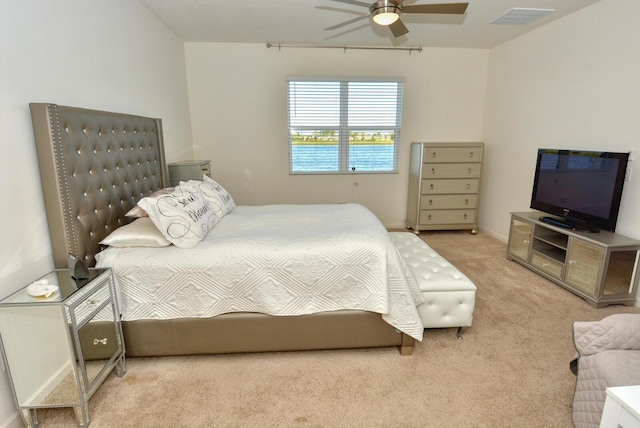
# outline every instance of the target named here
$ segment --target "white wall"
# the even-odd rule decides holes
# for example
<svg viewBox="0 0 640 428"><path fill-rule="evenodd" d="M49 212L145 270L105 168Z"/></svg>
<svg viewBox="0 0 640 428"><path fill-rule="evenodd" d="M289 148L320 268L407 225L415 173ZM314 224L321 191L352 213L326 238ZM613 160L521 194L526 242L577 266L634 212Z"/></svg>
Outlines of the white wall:
<svg viewBox="0 0 640 428"><path fill-rule="evenodd" d="M528 211L537 151L538 147L619 151L640 150L640 33L640 3L636 0L604 0L491 50L488 76L486 114L484 122L484 137L487 144L479 219L483 228L506 240L509 224L509 211ZM635 166L630 183L626 182L616 232L640 239L640 223L637 218L640 207L640 170Z"/></svg>
<svg viewBox="0 0 640 428"><path fill-rule="evenodd" d="M371 209L387 227L403 227L406 214L409 150L411 141L481 141L487 66L489 51L474 49L426 49L422 52L352 51L321 49L269 49L265 45L186 43L185 47L195 158L212 160L213 177L229 190L237 203L247 205L282 203L334 203L347 201L361 203ZM316 175L288 175L288 155L285 77L290 75L335 76L399 76L405 78L403 123L398 174ZM352 188L354 179L360 184Z"/></svg>
<svg viewBox="0 0 640 428"><path fill-rule="evenodd" d="M127 0L24 0L0 2L0 151L0 169L3 179L3 209L0 213L0 299L49 271L53 266L28 103L33 102L47 102L112 111L124 112L162 118L168 159L191 158L192 152L183 43L146 9L136 2ZM14 405L6 372L0 368L0 427L18 426L21 422Z"/></svg>

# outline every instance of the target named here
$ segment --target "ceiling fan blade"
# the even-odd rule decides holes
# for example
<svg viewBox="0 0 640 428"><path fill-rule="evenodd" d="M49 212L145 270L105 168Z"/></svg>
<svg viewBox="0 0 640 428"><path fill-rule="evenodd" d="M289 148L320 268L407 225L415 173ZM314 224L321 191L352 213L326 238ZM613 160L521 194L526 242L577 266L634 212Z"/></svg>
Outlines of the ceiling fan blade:
<svg viewBox="0 0 640 428"><path fill-rule="evenodd" d="M367 15L358 16L358 17L341 23L324 29L325 30L334 30L361 20L369 18L369 17L368 13Z"/></svg>
<svg viewBox="0 0 640 428"><path fill-rule="evenodd" d="M402 13L420 13L443 14L464 14L468 6L468 3L451 3L449 4L436 4L414 5L408 5L403 7Z"/></svg>
<svg viewBox="0 0 640 428"><path fill-rule="evenodd" d="M368 9L371 5L367 3L357 1L353 0L330 0L333 1L343 3L360 6L365 7Z"/></svg>
<svg viewBox="0 0 640 428"><path fill-rule="evenodd" d="M409 32L409 30L408 29L400 19L398 19L393 23L389 25L389 27L394 37L399 37Z"/></svg>

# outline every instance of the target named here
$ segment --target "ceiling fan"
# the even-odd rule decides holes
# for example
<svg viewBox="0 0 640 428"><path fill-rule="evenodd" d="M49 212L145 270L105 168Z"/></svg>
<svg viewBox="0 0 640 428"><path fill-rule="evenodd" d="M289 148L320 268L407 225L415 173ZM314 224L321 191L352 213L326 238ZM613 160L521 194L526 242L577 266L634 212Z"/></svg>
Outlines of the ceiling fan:
<svg viewBox="0 0 640 428"><path fill-rule="evenodd" d="M409 32L409 31L400 18L401 13L451 14L464 14L469 3L448 3L434 4L412 5L402 6L403 0L379 0L371 4L353 0L331 0L338 2L369 8L369 14L358 17L324 29L327 30L333 30L353 23L371 17L375 23L384 26L388 26L394 37L399 37Z"/></svg>

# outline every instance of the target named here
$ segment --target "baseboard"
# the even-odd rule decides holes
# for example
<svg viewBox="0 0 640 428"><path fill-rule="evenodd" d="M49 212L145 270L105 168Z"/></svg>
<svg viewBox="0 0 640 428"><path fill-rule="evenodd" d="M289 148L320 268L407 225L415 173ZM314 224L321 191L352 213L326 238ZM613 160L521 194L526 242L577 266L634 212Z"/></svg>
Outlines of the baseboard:
<svg viewBox="0 0 640 428"><path fill-rule="evenodd" d="M483 227L479 226L477 229L483 233L493 237L494 238L504 243L508 243L508 237L496 233Z"/></svg>
<svg viewBox="0 0 640 428"><path fill-rule="evenodd" d="M6 420L1 424L0 423L0 428L19 428L23 427L23 421L20 415L19 411L16 411Z"/></svg>
<svg viewBox="0 0 640 428"><path fill-rule="evenodd" d="M395 230L400 229L408 231L411 231L411 229L407 229L405 224L386 224L384 225L387 230Z"/></svg>

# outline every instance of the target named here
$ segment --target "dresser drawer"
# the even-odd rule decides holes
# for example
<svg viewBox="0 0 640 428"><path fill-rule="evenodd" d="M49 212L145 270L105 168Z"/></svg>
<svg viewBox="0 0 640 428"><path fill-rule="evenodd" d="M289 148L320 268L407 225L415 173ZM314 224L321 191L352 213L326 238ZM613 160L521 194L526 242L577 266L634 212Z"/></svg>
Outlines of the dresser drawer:
<svg viewBox="0 0 640 428"><path fill-rule="evenodd" d="M478 193L479 187L479 179L422 179L422 187L421 194L451 194L474 193Z"/></svg>
<svg viewBox="0 0 640 428"><path fill-rule="evenodd" d="M542 256L537 253L533 252L531 258L531 264L536 267L553 276L561 280L562 276L563 264L556 261Z"/></svg>
<svg viewBox="0 0 640 428"><path fill-rule="evenodd" d="M73 313L76 320L76 325L80 325L86 320L93 317L95 311L111 299L110 290L107 284L103 282L104 286L95 288L93 293L84 295L86 298L77 301L70 307L70 311Z"/></svg>
<svg viewBox="0 0 640 428"><path fill-rule="evenodd" d="M120 345L117 334L117 329L114 320L113 306L107 305L86 322L82 327L77 330L78 338L80 345L80 350L85 361L92 360L99 360L108 359L117 354Z"/></svg>
<svg viewBox="0 0 640 428"><path fill-rule="evenodd" d="M422 178L428 179L431 178L479 178L481 168L479 163L440 164L426 163L423 165Z"/></svg>
<svg viewBox="0 0 640 428"><path fill-rule="evenodd" d="M468 195L462 194L458 194L454 195L430 195L422 197L420 203L420 209L456 209L475 208L477 205L478 195L472 194Z"/></svg>
<svg viewBox="0 0 640 428"><path fill-rule="evenodd" d="M481 162L482 158L482 147L425 147L423 153L423 162L430 162L428 163L437 162Z"/></svg>
<svg viewBox="0 0 640 428"><path fill-rule="evenodd" d="M83 280L77 280L76 282L79 288L68 298L64 301L66 306L75 306L82 300L86 299L88 295L95 293L99 289L103 288L108 291L109 284L111 280L111 273L108 271L103 272L85 285L81 285Z"/></svg>
<svg viewBox="0 0 640 428"><path fill-rule="evenodd" d="M476 220L476 211L472 209L467 210L421 210L420 213L419 223L423 225L436 224L474 224Z"/></svg>

